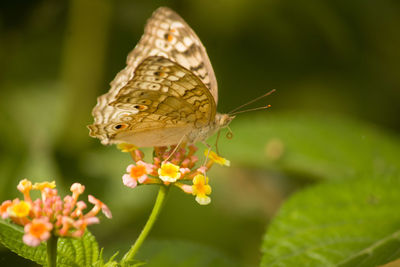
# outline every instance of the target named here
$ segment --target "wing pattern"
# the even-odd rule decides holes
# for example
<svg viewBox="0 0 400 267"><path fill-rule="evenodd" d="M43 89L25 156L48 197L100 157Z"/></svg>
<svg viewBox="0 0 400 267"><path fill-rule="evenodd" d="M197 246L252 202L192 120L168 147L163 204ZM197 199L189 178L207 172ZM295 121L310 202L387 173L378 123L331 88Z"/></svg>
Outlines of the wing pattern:
<svg viewBox="0 0 400 267"><path fill-rule="evenodd" d="M190 27L180 16L170 9L165 7L161 7L155 11L145 26L144 34L135 48L129 54L127 58L127 65L123 70L119 72L111 83L111 87L108 93L98 97L98 101L92 113L95 120L95 124L106 124L110 122L117 111L115 105L110 105L110 103L115 102L120 90L134 77L137 66L146 58L152 56L161 56L175 62L194 73L205 85L210 91L216 104L218 100L218 90L215 75L205 49L200 40Z"/></svg>
<svg viewBox="0 0 400 267"><path fill-rule="evenodd" d="M114 112L108 117L109 123L94 124L88 127L91 129L90 135L101 139L103 143L113 143L113 141L118 141L118 137L123 133L127 133L134 134L140 132L149 132L165 128L179 128L188 131L208 125L214 119L216 111L216 106L213 97L201 80L190 71L166 58L157 56L153 56L145 59L136 69L133 78L115 95L115 100L109 103L110 108L114 108Z"/></svg>

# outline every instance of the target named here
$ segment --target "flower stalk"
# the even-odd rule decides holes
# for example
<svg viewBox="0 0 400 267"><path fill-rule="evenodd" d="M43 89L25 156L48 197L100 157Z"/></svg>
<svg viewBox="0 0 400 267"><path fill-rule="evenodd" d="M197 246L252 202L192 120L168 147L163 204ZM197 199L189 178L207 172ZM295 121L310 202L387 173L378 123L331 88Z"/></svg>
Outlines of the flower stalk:
<svg viewBox="0 0 400 267"><path fill-rule="evenodd" d="M153 208L151 213L145 225L137 239L130 249L124 256L121 262L121 265L124 266L124 264L134 260L134 258L139 249L151 230L160 213L161 210L165 202L165 200L169 190L169 186L161 185Z"/></svg>
<svg viewBox="0 0 400 267"><path fill-rule="evenodd" d="M50 236L46 243L47 249L47 263L48 267L56 267L57 255L57 248L58 236L57 236L53 234L53 235Z"/></svg>
<svg viewBox="0 0 400 267"><path fill-rule="evenodd" d="M206 158L211 160L205 162L202 166L196 168L196 162L199 160L195 154L197 147L191 144L187 148L183 145L180 149L175 146L167 147L154 147L153 158L153 163L148 163L144 161L144 154L141 150L130 144L119 144L118 147L122 152L129 152L134 162L127 167L126 172L122 177L124 185L131 188L144 185L156 184L161 185L152 211L143 229L135 242L121 260L121 266L126 266L133 262L138 251L151 230L163 206L170 186L175 186L182 190L184 193L194 195L196 201L201 205L208 205L211 201L210 195L212 190L208 183L209 179L205 173L211 168L214 163L229 166L230 162L219 156L214 152L208 150L205 152Z"/></svg>

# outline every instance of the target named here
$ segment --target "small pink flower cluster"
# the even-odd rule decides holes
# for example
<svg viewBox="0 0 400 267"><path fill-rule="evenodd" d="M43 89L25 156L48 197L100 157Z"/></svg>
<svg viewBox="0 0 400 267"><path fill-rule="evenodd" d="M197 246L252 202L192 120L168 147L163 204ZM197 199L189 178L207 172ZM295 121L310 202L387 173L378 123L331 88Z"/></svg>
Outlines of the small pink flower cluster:
<svg viewBox="0 0 400 267"><path fill-rule="evenodd" d="M175 149L175 147L168 148L166 147L155 147L154 150L153 164L143 162L144 153L134 146L127 144L119 144L118 147L122 152L130 152L135 163L127 166L127 174L124 174L122 178L124 185L134 189L138 184L156 184L173 185L179 188L184 192L196 196L196 200L199 204L204 205L210 204L211 198L207 195L211 194L211 188L208 182L208 177L206 177L206 173L214 163L229 166L229 161L219 156L214 152L206 150L205 154L209 162L198 168L195 167L198 158L194 155L197 150L197 146L191 145L186 148Z"/></svg>
<svg viewBox="0 0 400 267"><path fill-rule="evenodd" d="M0 215L2 219L10 219L15 223L24 226L24 234L23 239L24 243L30 246L38 246L42 241L46 241L52 234L64 237L81 237L84 233L87 226L92 224L99 223L99 219L96 216L100 210L104 213L107 218L111 218L112 216L110 211L106 205L94 197L89 195L88 199L94 206L91 210L84 214L83 210L87 207L86 203L82 201L78 201L78 197L84 192L85 187L78 183L74 183L70 189L73 195L68 195L63 199L59 196L55 187L55 182L47 182L32 184L29 180L25 179L18 184L17 188L24 196L24 201L17 198L13 200L7 200L2 203L0 207ZM30 190L37 190L41 192L41 197L33 201L30 195Z"/></svg>

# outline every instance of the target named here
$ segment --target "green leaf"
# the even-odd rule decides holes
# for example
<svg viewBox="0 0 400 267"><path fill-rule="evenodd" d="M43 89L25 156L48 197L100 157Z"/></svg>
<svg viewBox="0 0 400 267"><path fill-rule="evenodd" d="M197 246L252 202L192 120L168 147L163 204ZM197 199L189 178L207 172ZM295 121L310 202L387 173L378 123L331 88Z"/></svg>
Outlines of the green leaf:
<svg viewBox="0 0 400 267"><path fill-rule="evenodd" d="M74 266L78 267L85 266L92 266L94 262L98 259L99 252L98 245L93 235L88 231L86 231L83 237L78 239L68 238L59 238L57 252L57 266ZM29 259L42 265L46 265L46 261L47 257L46 252L46 246L43 242L39 247L31 247L24 244L22 240L22 237L24 233L23 228L0 219L0 241L3 245L24 258Z"/></svg>
<svg viewBox="0 0 400 267"><path fill-rule="evenodd" d="M0 220L0 241L3 245L11 250L17 254L27 259L37 262L38 264L45 265L47 257L46 252L46 247L43 243L39 246L35 248L25 245L22 240L22 237L24 233L22 227L12 224L2 220Z"/></svg>
<svg viewBox="0 0 400 267"><path fill-rule="evenodd" d="M354 179L343 182L329 183L312 187L295 195L287 202L283 206L269 228L262 246L263 256L261 266L368 266L377 266L388 262L400 257L400 214L397 209L400 202L400 177L396 175L378 179Z"/></svg>
<svg viewBox="0 0 400 267"><path fill-rule="evenodd" d="M93 267L118 267L119 265L119 263L114 260L117 256L119 253L119 251L118 251L111 256L107 263L104 263L103 254L104 250L103 247L100 251L100 253L98 259L93 263Z"/></svg>
<svg viewBox="0 0 400 267"><path fill-rule="evenodd" d="M213 248L185 241L163 241L147 240L139 252L136 258L143 260L147 262L146 267L177 267L175 266L184 267L202 267L207 266L230 267L240 266L235 261L231 259L226 255Z"/></svg>
<svg viewBox="0 0 400 267"><path fill-rule="evenodd" d="M371 125L342 117L321 114L301 113L279 113L273 112L258 116L245 116L236 118L231 125L235 137L231 140L220 137L221 151L235 165L241 164L252 167L265 168L278 168L287 173L292 173L311 178L322 179L342 179L358 176L378 177L384 174L390 174L399 173L400 159L398 151L400 151L400 144L399 140Z"/></svg>
<svg viewBox="0 0 400 267"><path fill-rule="evenodd" d="M58 245L58 264L63 264L66 266L91 266L98 258L99 250L98 245L96 241L94 236L88 231L86 231L83 237L79 239L65 238L60 238Z"/></svg>

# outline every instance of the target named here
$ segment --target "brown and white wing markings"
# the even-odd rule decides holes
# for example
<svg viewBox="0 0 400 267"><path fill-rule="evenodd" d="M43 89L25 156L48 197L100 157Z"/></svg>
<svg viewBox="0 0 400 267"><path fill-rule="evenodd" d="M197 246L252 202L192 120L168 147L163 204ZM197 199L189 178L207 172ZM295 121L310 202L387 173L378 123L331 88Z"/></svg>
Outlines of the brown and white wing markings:
<svg viewBox="0 0 400 267"><path fill-rule="evenodd" d="M138 146L159 146L177 144L183 136L194 129L209 125L216 115L216 105L213 97L202 81L191 72L178 64L163 57L154 56L146 58L136 69L133 78L115 95L115 100L108 104L114 111L110 118L110 122L106 124L94 124L90 126L92 136L100 138L104 143L130 142Z"/></svg>
<svg viewBox="0 0 400 267"><path fill-rule="evenodd" d="M170 9L165 7L161 7L156 10L148 21L145 27L144 33L136 47L129 54L127 58L127 65L123 70L119 72L111 83L111 87L108 93L98 97L98 101L92 112L96 124L108 124L114 119L115 111L115 106L109 104L115 102L119 93L135 75L135 70L142 61L147 58L153 56L161 56L179 64L197 76L208 89L213 97L214 103L218 102L218 92L216 78L205 48L198 37L190 27L180 16Z"/></svg>
<svg viewBox="0 0 400 267"><path fill-rule="evenodd" d="M176 13L167 7L159 7L153 14L147 23L142 37L137 46L138 50L143 57L152 56L163 56L179 64L194 73L210 90L215 102L218 103L218 92L216 78L205 48L198 37L188 24ZM128 55L127 64L137 65L137 55L135 50Z"/></svg>

